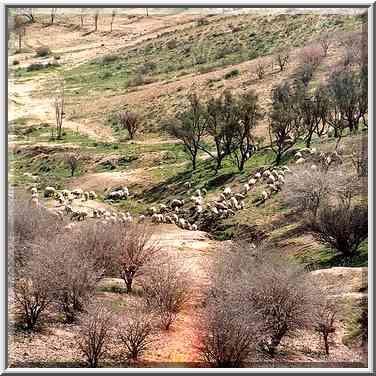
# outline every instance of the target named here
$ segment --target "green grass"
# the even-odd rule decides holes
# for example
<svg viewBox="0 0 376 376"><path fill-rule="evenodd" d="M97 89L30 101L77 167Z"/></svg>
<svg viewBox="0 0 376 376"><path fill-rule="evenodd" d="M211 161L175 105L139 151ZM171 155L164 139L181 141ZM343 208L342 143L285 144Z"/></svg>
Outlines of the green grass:
<svg viewBox="0 0 376 376"><path fill-rule="evenodd" d="M348 348L355 344L364 343L368 341L368 310L367 301L360 301L357 305L349 304L347 313L345 316L345 334L342 339L343 344L345 344Z"/></svg>
<svg viewBox="0 0 376 376"><path fill-rule="evenodd" d="M336 251L327 247L323 246L319 248L315 249L310 249L303 254L296 256L299 261L304 264L309 264L313 265L317 268L321 269L335 267L364 267L368 266L368 240L364 240L361 244L357 252L351 257L346 257L341 254L336 253Z"/></svg>

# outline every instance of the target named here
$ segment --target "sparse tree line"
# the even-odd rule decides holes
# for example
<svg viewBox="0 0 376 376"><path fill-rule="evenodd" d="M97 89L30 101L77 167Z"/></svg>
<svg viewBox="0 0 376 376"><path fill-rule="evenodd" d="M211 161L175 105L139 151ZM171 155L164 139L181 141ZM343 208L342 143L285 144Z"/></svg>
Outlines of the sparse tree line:
<svg viewBox="0 0 376 376"><path fill-rule="evenodd" d="M9 263L10 283L17 312L17 320L22 328L28 330L37 330L47 316L55 315L57 320L62 320L66 323L79 325L76 335L77 347L90 366L95 367L111 341L116 341L122 347L124 359L136 359L149 348L159 330L168 330L175 321L188 298L188 275L180 259L162 251L153 238L151 228L143 224L110 224L95 223L70 226L42 206L34 207L26 200L19 199L14 201L11 209ZM117 316L100 300L97 292L101 281L105 276L122 278L126 287L125 291L129 296L128 309ZM141 295L137 297L132 294L135 280Z"/></svg>
<svg viewBox="0 0 376 376"><path fill-rule="evenodd" d="M272 105L269 113L263 113L260 108L257 94L252 90L235 95L226 89L222 95L205 101L196 94L189 94L187 109L177 114L175 118L168 121L166 126L170 134L182 141L192 163L192 169L196 170L197 158L200 151L207 153L216 163L216 172L220 169L225 158L229 156L241 172L244 168L245 162L252 157L258 148L259 141L253 132L261 119L267 119L271 147L275 154L275 163L279 165L288 152L298 141L304 140L308 149L311 145L313 137L333 136L339 142L347 130L352 134L358 132L361 123L367 128L368 97L368 71L367 60L361 53L365 47L360 35L352 34L341 38L341 44L344 48L344 57L342 63L331 72L327 82L312 89L308 87L315 70L328 52L330 41L327 36L320 37L319 44L305 47L300 54L301 64L292 80L285 81L272 90ZM278 66L282 72L289 60L288 51L281 50L276 53ZM265 68L260 62L255 68L260 80L265 75Z"/></svg>

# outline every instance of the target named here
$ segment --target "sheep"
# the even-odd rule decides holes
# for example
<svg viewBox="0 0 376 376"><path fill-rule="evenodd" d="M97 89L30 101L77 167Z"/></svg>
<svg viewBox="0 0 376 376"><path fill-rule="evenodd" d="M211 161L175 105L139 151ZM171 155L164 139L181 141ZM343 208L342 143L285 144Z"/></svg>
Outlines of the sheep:
<svg viewBox="0 0 376 376"><path fill-rule="evenodd" d="M184 200L181 200L176 199L172 200L172 201L170 205L173 210L176 207L180 207L184 206Z"/></svg>
<svg viewBox="0 0 376 376"><path fill-rule="evenodd" d="M186 188L189 189L192 187L192 183L190 182L186 182L182 185Z"/></svg>
<svg viewBox="0 0 376 376"><path fill-rule="evenodd" d="M230 198L229 202L229 206L234 209L235 208L237 207L238 203L237 199L234 196Z"/></svg>
<svg viewBox="0 0 376 376"><path fill-rule="evenodd" d="M244 209L245 207L245 202L243 199L242 202L241 200L239 204L240 208L240 209Z"/></svg>
<svg viewBox="0 0 376 376"><path fill-rule="evenodd" d="M197 196L191 196L191 200L196 204L194 205L201 205L203 201L203 198L201 196L195 197Z"/></svg>
<svg viewBox="0 0 376 376"><path fill-rule="evenodd" d="M222 193L221 192L219 199L217 201L221 202L226 200L226 198L224 194Z"/></svg>
<svg viewBox="0 0 376 376"><path fill-rule="evenodd" d="M255 179L260 179L262 175L261 174L260 172L257 172L254 176Z"/></svg>
<svg viewBox="0 0 376 376"><path fill-rule="evenodd" d="M161 213L166 212L168 211L168 207L164 204L160 204L160 211Z"/></svg>
<svg viewBox="0 0 376 376"><path fill-rule="evenodd" d="M185 219L181 218L180 217L178 224L179 222L179 228L180 226L183 230L185 227L186 223Z"/></svg>
<svg viewBox="0 0 376 376"><path fill-rule="evenodd" d="M93 212L93 218L100 218L101 216L101 215L98 209L94 209Z"/></svg>
<svg viewBox="0 0 376 376"><path fill-rule="evenodd" d="M83 220L88 216L88 213L85 211L77 210L79 211L73 211L71 215L71 220L77 219L78 221Z"/></svg>
<svg viewBox="0 0 376 376"><path fill-rule="evenodd" d="M273 176L271 175L267 178L266 183L269 184L274 184L276 180L277 179Z"/></svg>
<svg viewBox="0 0 376 376"><path fill-rule="evenodd" d="M226 214L230 215L231 213L231 215L235 215L235 213L232 209L228 209Z"/></svg>
<svg viewBox="0 0 376 376"><path fill-rule="evenodd" d="M203 195L207 195L207 190L204 188L202 188L202 193Z"/></svg>
<svg viewBox="0 0 376 376"><path fill-rule="evenodd" d="M305 163L305 159L304 158L300 158L294 163L298 164L302 164Z"/></svg>
<svg viewBox="0 0 376 376"><path fill-rule="evenodd" d="M225 187L224 190L223 194L226 196L230 196L232 193L232 191L230 187Z"/></svg>
<svg viewBox="0 0 376 376"><path fill-rule="evenodd" d="M93 191L90 191L89 194L89 198L93 200L95 200L97 198L97 194Z"/></svg>
<svg viewBox="0 0 376 376"><path fill-rule="evenodd" d="M295 153L294 157L297 159L302 158L302 153L298 151L298 152Z"/></svg>
<svg viewBox="0 0 376 376"><path fill-rule="evenodd" d="M68 197L69 196L71 192L70 191L65 189L66 190L62 190L62 192L61 192L64 197Z"/></svg>
<svg viewBox="0 0 376 376"><path fill-rule="evenodd" d="M122 192L123 190L124 195L128 197L130 195L129 191L127 187L123 187Z"/></svg>
<svg viewBox="0 0 376 376"><path fill-rule="evenodd" d="M196 191L195 192L198 197L201 197L201 190L200 189L196 189Z"/></svg>
<svg viewBox="0 0 376 376"><path fill-rule="evenodd" d="M110 192L108 196L106 196L110 199L115 199L115 200L124 198L125 196L125 194L123 190L118 190L116 191Z"/></svg>
<svg viewBox="0 0 376 376"><path fill-rule="evenodd" d="M82 189L80 188L78 188L76 189L71 192L73 195L74 196L77 198L78 198L82 197L84 193Z"/></svg>
<svg viewBox="0 0 376 376"><path fill-rule="evenodd" d="M264 190L264 191L261 192L262 201L266 201L269 196L269 193L268 192Z"/></svg>
<svg viewBox="0 0 376 376"><path fill-rule="evenodd" d="M240 193L236 193L235 196L236 199L240 200L245 199L245 195L244 195Z"/></svg>
<svg viewBox="0 0 376 376"><path fill-rule="evenodd" d="M221 202L216 202L214 203L217 208L219 209L226 210L228 209L227 205Z"/></svg>
<svg viewBox="0 0 376 376"><path fill-rule="evenodd" d="M197 231L197 229L198 229L196 224L193 224L191 228L192 231Z"/></svg>
<svg viewBox="0 0 376 376"><path fill-rule="evenodd" d="M278 175L278 181L282 183L285 183L284 176L282 175Z"/></svg>
<svg viewBox="0 0 376 376"><path fill-rule="evenodd" d="M64 210L64 213L68 215L74 212L73 211L73 210L71 206L67 205L66 205L63 210Z"/></svg>
<svg viewBox="0 0 376 376"><path fill-rule="evenodd" d="M178 216L176 214L172 214L172 219L175 224L178 224L179 220Z"/></svg>
<svg viewBox="0 0 376 376"><path fill-rule="evenodd" d="M37 192L33 192L31 196L33 198L37 198L38 200L38 193Z"/></svg>
<svg viewBox="0 0 376 376"><path fill-rule="evenodd" d="M139 215L138 222L140 223L144 222L146 218L145 215Z"/></svg>
<svg viewBox="0 0 376 376"><path fill-rule="evenodd" d="M217 215L219 214L218 209L215 207L210 206L210 210L213 211L211 212Z"/></svg>
<svg viewBox="0 0 376 376"><path fill-rule="evenodd" d="M163 215L161 214L153 214L152 217L152 222L155 223L162 223L164 218L163 219Z"/></svg>
<svg viewBox="0 0 376 376"><path fill-rule="evenodd" d="M311 169L313 170L317 170L318 169L317 165L313 164L312 166L311 164Z"/></svg>
<svg viewBox="0 0 376 376"><path fill-rule="evenodd" d="M89 192L85 191L83 195L83 201L88 201L89 199Z"/></svg>
<svg viewBox="0 0 376 376"><path fill-rule="evenodd" d="M312 148L311 150L310 148L310 153L313 154L314 154L318 151L317 150L316 148Z"/></svg>
<svg viewBox="0 0 376 376"><path fill-rule="evenodd" d="M31 191L32 195L35 194L37 194L37 189L38 188L35 187L31 188Z"/></svg>
<svg viewBox="0 0 376 376"><path fill-rule="evenodd" d="M172 217L168 215L166 216L165 217L165 222L167 223L171 223L172 225L173 222Z"/></svg>
<svg viewBox="0 0 376 376"><path fill-rule="evenodd" d="M181 212L180 211L180 208L179 207L175 207L174 211L177 213Z"/></svg>
<svg viewBox="0 0 376 376"><path fill-rule="evenodd" d="M257 181L256 179L252 178L248 180L248 184L251 186L255 185Z"/></svg>
<svg viewBox="0 0 376 376"><path fill-rule="evenodd" d="M195 209L197 213L201 213L203 211L203 207L201 205L197 205L195 208Z"/></svg>
<svg viewBox="0 0 376 376"><path fill-rule="evenodd" d="M246 182L243 186L243 191L244 193L248 193L250 189L250 185L247 183Z"/></svg>
<svg viewBox="0 0 376 376"><path fill-rule="evenodd" d="M266 179L266 178L270 176L271 174L269 170L265 170L262 175L262 177Z"/></svg>
<svg viewBox="0 0 376 376"><path fill-rule="evenodd" d="M56 191L55 188L49 186L45 188L44 195L45 197L49 197L53 195Z"/></svg>

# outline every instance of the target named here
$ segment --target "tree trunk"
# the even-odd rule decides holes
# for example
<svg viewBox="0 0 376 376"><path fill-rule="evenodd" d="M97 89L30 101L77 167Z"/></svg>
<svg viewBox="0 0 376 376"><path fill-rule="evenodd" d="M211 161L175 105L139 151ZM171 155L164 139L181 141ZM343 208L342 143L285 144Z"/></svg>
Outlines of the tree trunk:
<svg viewBox="0 0 376 376"><path fill-rule="evenodd" d="M276 350L280 343L284 335L286 334L287 330L286 325L282 325L284 326L273 336L269 345L269 354L273 357L275 354Z"/></svg>
<svg viewBox="0 0 376 376"><path fill-rule="evenodd" d="M324 331L323 336L325 347L325 351L326 355L329 355L329 349L328 338L328 334L329 333L325 332Z"/></svg>

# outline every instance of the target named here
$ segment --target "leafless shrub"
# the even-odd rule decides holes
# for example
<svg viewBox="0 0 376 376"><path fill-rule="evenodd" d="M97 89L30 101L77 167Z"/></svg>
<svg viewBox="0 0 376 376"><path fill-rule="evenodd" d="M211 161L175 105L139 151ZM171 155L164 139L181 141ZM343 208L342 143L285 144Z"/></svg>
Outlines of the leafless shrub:
<svg viewBox="0 0 376 376"><path fill-rule="evenodd" d="M122 128L127 130L129 135L129 139L134 139L135 135L139 131L141 124L140 120L138 115L132 112L126 111L119 113L119 121Z"/></svg>
<svg viewBox="0 0 376 376"><path fill-rule="evenodd" d="M152 238L152 232L151 228L144 224L131 224L127 225L122 224L113 226L117 231L114 249L117 266L126 285L128 293L132 291L132 285L135 277L141 275L144 269L156 256L159 251L159 248L157 244Z"/></svg>
<svg viewBox="0 0 376 376"><path fill-rule="evenodd" d="M364 37L363 33L357 33L346 33L341 36L340 41L341 46L344 48L343 63L346 66L356 64L361 65L363 60L362 55L364 51L364 45L362 40Z"/></svg>
<svg viewBox="0 0 376 376"><path fill-rule="evenodd" d="M282 191L285 202L290 206L300 211L309 211L314 215L316 215L318 209L323 202L327 200L332 188L328 174L325 170L320 169L312 170L310 167L304 166L294 168L291 174L286 175L284 187Z"/></svg>
<svg viewBox="0 0 376 376"><path fill-rule="evenodd" d="M315 218L310 218L307 222L307 229L320 241L326 244L346 257L353 256L356 252L361 242L368 237L368 210L366 206L356 205L351 204L351 200L341 200L335 204L321 207Z"/></svg>
<svg viewBox="0 0 376 376"><path fill-rule="evenodd" d="M149 269L142 281L142 285L146 302L149 308L156 312L160 318L162 326L167 330L176 319L177 316L182 309L188 298L187 282L188 282L186 275L183 271L179 261L175 258L170 257L163 260L163 262L154 263Z"/></svg>
<svg viewBox="0 0 376 376"><path fill-rule="evenodd" d="M99 10L96 10L93 17L94 21L94 31L97 31L98 30L98 26L99 14L100 13Z"/></svg>
<svg viewBox="0 0 376 376"><path fill-rule="evenodd" d="M65 160L71 172L71 177L73 177L75 172L79 165L80 160L80 156L81 157L79 153L69 153L65 155Z"/></svg>
<svg viewBox="0 0 376 376"><path fill-rule="evenodd" d="M23 268L32 257L31 252L33 246L38 245L43 239L46 240L52 238L60 231L64 223L50 212L40 205L36 207L32 205L30 200L21 196L11 201L9 209L9 242L11 246L11 252L9 252L9 258L12 259L12 267L10 272L22 275Z"/></svg>
<svg viewBox="0 0 376 376"><path fill-rule="evenodd" d="M351 154L351 158L353 165L356 170L357 174L359 178L367 177L368 175L368 147L367 140L362 140L359 142L355 142L352 146Z"/></svg>
<svg viewBox="0 0 376 376"><path fill-rule="evenodd" d="M141 304L135 304L132 306L127 308L127 312L122 319L123 322L118 329L118 338L125 347L126 359L137 360L150 346L154 340L153 336L155 332L155 319L151 313L146 310L146 307Z"/></svg>
<svg viewBox="0 0 376 376"><path fill-rule="evenodd" d="M256 73L259 80L262 80L265 74L265 65L261 62L256 65Z"/></svg>
<svg viewBox="0 0 376 376"><path fill-rule="evenodd" d="M300 56L301 63L309 65L315 68L319 65L323 57L322 52L319 46L315 45L311 46L309 46L304 48L301 53Z"/></svg>
<svg viewBox="0 0 376 376"><path fill-rule="evenodd" d="M276 52L275 57L276 62L279 67L281 72L284 70L288 63L289 59L289 52L287 48L288 47L285 47L280 49Z"/></svg>
<svg viewBox="0 0 376 376"><path fill-rule="evenodd" d="M82 316L80 327L77 336L75 337L77 345L80 351L85 357L89 367L97 367L100 359L104 356L110 338L111 330L111 316L108 310L103 305L99 305L89 310L89 313Z"/></svg>
<svg viewBox="0 0 376 376"><path fill-rule="evenodd" d="M57 8L51 8L50 17L51 21L50 24L51 22L51 26L54 22L57 11Z"/></svg>
<svg viewBox="0 0 376 376"><path fill-rule="evenodd" d="M34 329L39 319L42 312L52 303L53 297L50 287L50 276L46 267L45 259L40 255L38 247L34 246L30 259L26 267L23 268L22 277L15 278L14 287L14 297L22 312L22 319L26 325L26 329L30 330Z"/></svg>
<svg viewBox="0 0 376 376"><path fill-rule="evenodd" d="M113 23L116 15L116 11L117 10L113 9L111 15L110 28L110 32L112 32L113 28Z"/></svg>
<svg viewBox="0 0 376 376"><path fill-rule="evenodd" d="M39 57L44 57L48 56L51 52L48 46L41 46L36 48L36 56Z"/></svg>
<svg viewBox="0 0 376 376"><path fill-rule="evenodd" d="M54 298L54 302L57 303L60 310L64 313L66 322L71 323L75 321L78 313L84 311L90 299L94 294L96 285L102 275L102 270L96 270L95 260L87 256L85 247L87 243L86 240L81 238L82 234L79 230L60 235L47 244L43 251L45 262L48 266L47 273Z"/></svg>

